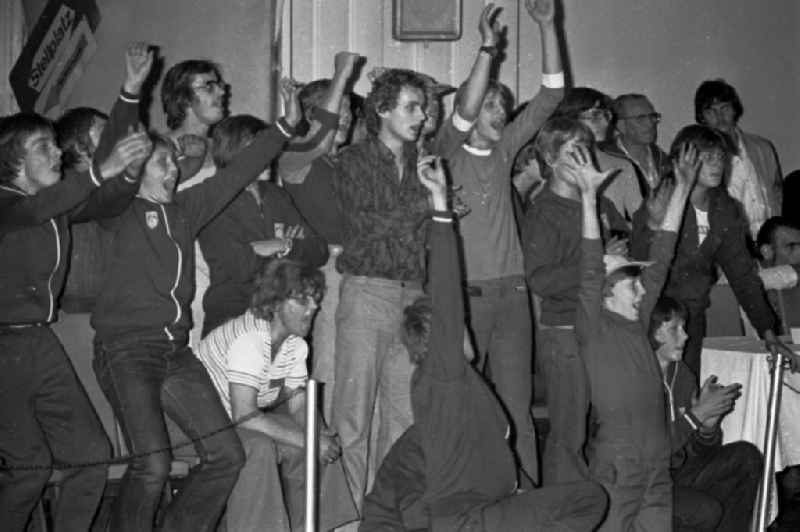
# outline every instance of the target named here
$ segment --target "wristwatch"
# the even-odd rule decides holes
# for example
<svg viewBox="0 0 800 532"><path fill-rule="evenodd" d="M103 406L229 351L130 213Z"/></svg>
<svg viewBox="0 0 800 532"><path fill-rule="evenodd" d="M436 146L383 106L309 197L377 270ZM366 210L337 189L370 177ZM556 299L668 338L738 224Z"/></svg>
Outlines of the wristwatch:
<svg viewBox="0 0 800 532"><path fill-rule="evenodd" d="M484 45L479 48L479 52L484 52L488 54L491 58L495 58L498 54L498 49L496 45Z"/></svg>

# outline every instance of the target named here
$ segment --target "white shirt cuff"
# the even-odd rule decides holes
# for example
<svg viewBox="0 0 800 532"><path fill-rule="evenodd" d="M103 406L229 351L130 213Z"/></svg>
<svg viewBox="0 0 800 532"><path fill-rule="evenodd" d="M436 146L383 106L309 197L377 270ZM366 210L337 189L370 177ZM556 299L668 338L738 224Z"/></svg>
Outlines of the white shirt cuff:
<svg viewBox="0 0 800 532"><path fill-rule="evenodd" d="M474 121L470 121L464 118L459 114L456 109L452 114L452 123L455 128L459 131L463 133L467 132L471 129L474 124Z"/></svg>
<svg viewBox="0 0 800 532"><path fill-rule="evenodd" d="M563 71L553 74L542 73L542 85L546 87L556 89L565 87L565 79Z"/></svg>

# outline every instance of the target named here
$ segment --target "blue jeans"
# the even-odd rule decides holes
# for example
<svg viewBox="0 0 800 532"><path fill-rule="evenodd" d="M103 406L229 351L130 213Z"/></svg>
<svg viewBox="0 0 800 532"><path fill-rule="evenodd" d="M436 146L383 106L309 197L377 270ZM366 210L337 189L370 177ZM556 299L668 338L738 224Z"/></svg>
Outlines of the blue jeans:
<svg viewBox="0 0 800 532"><path fill-rule="evenodd" d="M0 456L12 467L16 465L43 465L41 470L12 471L12 475L0 475L0 529L11 531L22 531L50 476L52 463L102 462L110 457L108 440L64 350L53 332L46 325L18 329L0 328ZM66 476L62 483L58 506L54 509L53 520L58 531L84 531L89 529L105 486L107 465L102 464L90 467L63 470Z"/></svg>
<svg viewBox="0 0 800 532"><path fill-rule="evenodd" d="M476 347L476 361L479 371L488 370L489 379L508 414L514 428L515 449L522 468L534 483L539 481L539 472L536 434L530 410L532 398L532 364L533 352L532 321L526 284L522 275L482 281L469 281L469 321Z"/></svg>
<svg viewBox="0 0 800 532"><path fill-rule="evenodd" d="M94 368L99 383L121 425L130 453L138 455L169 447L170 443L164 420L166 412L192 440L231 424L214 387L202 364L186 345L176 345L166 340L124 337L106 341L96 338ZM235 431L231 427L199 440L194 444L201 461L189 474L181 490L164 512L161 531L213 531L244 461L244 453ZM132 460L123 478L112 516L111 529L117 532L151 530L161 493L170 471L171 453L167 451L137 457Z"/></svg>
<svg viewBox="0 0 800 532"><path fill-rule="evenodd" d="M340 299L336 314L337 333L336 340L335 380L332 410L332 425L342 440L342 459L357 509L361 510L369 482L396 439L413 423L410 396L410 380L413 369L409 356L401 341L400 330L404 308L423 295L420 284L357 276L344 275L341 285ZM376 399L378 404L378 423L375 449L369 445Z"/></svg>

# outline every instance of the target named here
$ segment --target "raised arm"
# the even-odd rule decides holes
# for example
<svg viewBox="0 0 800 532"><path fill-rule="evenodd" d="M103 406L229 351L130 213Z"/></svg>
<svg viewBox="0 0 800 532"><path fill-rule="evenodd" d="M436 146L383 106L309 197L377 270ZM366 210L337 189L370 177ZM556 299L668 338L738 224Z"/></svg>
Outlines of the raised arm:
<svg viewBox="0 0 800 532"><path fill-rule="evenodd" d="M588 147L577 145L570 156L572 160L567 167L580 191L582 210L582 236L580 270L580 285L576 318L576 334L581 338L591 338L597 324L597 319L601 311L603 298L602 291L605 275L605 268L603 260L603 247L601 226L597 212L598 189L609 175L610 171L600 172L595 168Z"/></svg>
<svg viewBox="0 0 800 532"><path fill-rule="evenodd" d="M290 146L279 158L278 167L280 176L293 182L302 182L307 172L307 167L317 158L330 152L335 138L339 123L339 115L344 96L353 74L356 65L362 57L358 54L342 51L336 54L334 60L334 75L320 105L312 109L303 109L312 125L308 136L317 141L311 146ZM321 139L317 134L322 135Z"/></svg>
<svg viewBox="0 0 800 532"><path fill-rule="evenodd" d="M458 257L455 233L452 226L453 216L447 209L447 189L445 173L440 158L427 157L420 160L418 171L420 181L430 191L434 211L429 240L429 281L432 310L428 348L428 354L419 368L440 380L450 380L459 378L467 369L468 362L463 352L464 315L461 268Z"/></svg>
<svg viewBox="0 0 800 532"><path fill-rule="evenodd" d="M529 14L539 27L541 40L542 66L542 88L532 100L528 102L524 110L504 129L502 144L513 156L522 148L541 127L557 106L563 96L564 79L562 63L555 22L555 0L526 0L525 5Z"/></svg>
<svg viewBox="0 0 800 532"><path fill-rule="evenodd" d="M642 283L645 293L640 304L639 317L641 322L649 326L650 316L655 305L659 298L668 274L674 255L678 234L691 191L695 185L701 164L697 151L694 145L687 143L682 147L675 165L675 184L666 206L659 228L653 237L648 258L655 262L642 272Z"/></svg>
<svg viewBox="0 0 800 532"><path fill-rule="evenodd" d="M229 203L237 194L260 174L282 150L285 143L294 133L294 129L300 117L300 112L297 94L298 88L292 80L284 79L281 85L281 94L287 110L285 117L278 120L275 125L259 133L248 146L235 155L230 164L218 170L214 176L197 185L184 190L178 193L177 200L186 210L194 236Z"/></svg>

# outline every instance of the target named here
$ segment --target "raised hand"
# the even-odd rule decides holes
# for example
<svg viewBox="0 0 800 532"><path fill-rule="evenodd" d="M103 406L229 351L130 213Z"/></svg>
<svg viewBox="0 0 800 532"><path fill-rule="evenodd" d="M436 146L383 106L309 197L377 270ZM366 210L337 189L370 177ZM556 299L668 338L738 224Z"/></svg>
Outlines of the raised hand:
<svg viewBox="0 0 800 532"><path fill-rule="evenodd" d="M346 51L339 51L334 58L334 63L336 75L340 75L349 78L352 74L356 65L362 57L359 54Z"/></svg>
<svg viewBox="0 0 800 532"><path fill-rule="evenodd" d="M134 176L138 176L144 163L147 159L152 151L152 143L146 131L141 126L137 129L130 127L127 136L119 140L114 147L111 153L100 165L100 172L104 180L121 174L127 169L128 173Z"/></svg>
<svg viewBox="0 0 800 532"><path fill-rule="evenodd" d="M420 158L417 164L418 178L421 183L431 194L432 205L435 210L447 210L447 184L445 171L440 157L430 155Z"/></svg>
<svg viewBox="0 0 800 532"><path fill-rule="evenodd" d="M280 92L284 105L285 113L284 118L291 127L295 127L299 122L302 116L302 111L299 99L299 95L300 85L293 79L285 77L280 80Z"/></svg>
<svg viewBox="0 0 800 532"><path fill-rule="evenodd" d="M591 156L590 149L582 145L576 145L569 155L570 162L566 165L568 171L573 175L575 182L582 194L592 194L596 193L599 186L614 173L618 172L618 170L609 170L601 173L595 166Z"/></svg>
<svg viewBox="0 0 800 532"><path fill-rule="evenodd" d="M647 223L650 228L655 230L660 228L665 216L672 193L675 187L674 182L671 178L665 178L656 189L652 190L646 201L646 207L648 215L648 219Z"/></svg>
<svg viewBox="0 0 800 532"><path fill-rule="evenodd" d="M290 226L286 229L284 237L291 239L304 239L305 237L304 227L301 225L294 225Z"/></svg>
<svg viewBox="0 0 800 532"><path fill-rule="evenodd" d="M377 67L373 67L367 75L367 79L372 83L373 83L382 75L389 70L389 68L376 66Z"/></svg>
<svg viewBox="0 0 800 532"><path fill-rule="evenodd" d="M481 14L479 24L479 30L482 40L484 46L496 46L500 40L502 29L499 23L498 18L500 12L503 8L496 7L494 3L490 3L486 5Z"/></svg>
<svg viewBox="0 0 800 532"><path fill-rule="evenodd" d="M526 8L531 17L540 25L553 24L555 17L555 0L526 0L525 3Z"/></svg>
<svg viewBox="0 0 800 532"><path fill-rule="evenodd" d="M673 162L676 181L676 185L692 189L697 180L702 162L699 157L699 153L693 143L688 142L683 144L677 159Z"/></svg>
<svg viewBox="0 0 800 532"><path fill-rule="evenodd" d="M132 94L138 94L149 74L154 60L154 53L148 44L140 41L132 43L125 52L126 68L126 79L124 85L125 91Z"/></svg>
<svg viewBox="0 0 800 532"><path fill-rule="evenodd" d="M615 236L613 236L606 242L605 247L605 253L609 254L627 256L628 254L628 241L626 238L622 238Z"/></svg>

